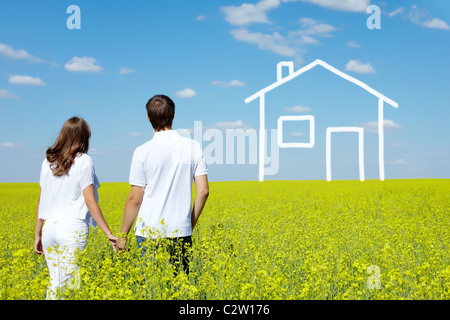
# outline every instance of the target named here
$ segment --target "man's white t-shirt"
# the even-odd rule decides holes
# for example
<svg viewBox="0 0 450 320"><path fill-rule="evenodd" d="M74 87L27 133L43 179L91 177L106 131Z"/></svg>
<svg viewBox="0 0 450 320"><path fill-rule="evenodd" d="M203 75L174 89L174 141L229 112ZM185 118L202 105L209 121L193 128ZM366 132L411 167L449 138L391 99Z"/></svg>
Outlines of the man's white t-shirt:
<svg viewBox="0 0 450 320"><path fill-rule="evenodd" d="M155 132L151 140L137 148L134 153L130 169L129 184L145 188L143 199L136 222L135 235L151 238L164 237L184 237L192 234L191 215L192 185L194 176L206 175L208 171L200 144L196 141L182 136L173 130Z"/></svg>
<svg viewBox="0 0 450 320"><path fill-rule="evenodd" d="M68 175L54 176L47 158L43 161L41 169L40 180L41 193L39 205L39 218L45 220L55 220L80 219L85 221L94 228L97 225L90 213L85 202L83 190L91 184L94 186L95 196L98 202L98 194L97 190L100 186L91 157L86 154L79 154L75 159Z"/></svg>

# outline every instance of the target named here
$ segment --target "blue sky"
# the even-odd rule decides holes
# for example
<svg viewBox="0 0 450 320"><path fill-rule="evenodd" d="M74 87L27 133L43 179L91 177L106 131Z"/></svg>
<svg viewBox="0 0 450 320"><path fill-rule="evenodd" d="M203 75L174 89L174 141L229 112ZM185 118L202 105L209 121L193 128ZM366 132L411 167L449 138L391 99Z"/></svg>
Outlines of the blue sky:
<svg viewBox="0 0 450 320"><path fill-rule="evenodd" d="M318 58L362 81L398 103L400 108L385 107L385 161L386 179L411 178L450 178L450 88L448 59L450 52L450 3L446 1L305 0L219 1L202 0L152 1L40 1L4 0L0 5L0 182L37 182L46 148L52 144L65 120L75 115L85 118L92 128L91 153L100 181L127 181L133 150L152 137L153 131L146 118L145 104L152 95L162 93L172 97L176 105L174 128L194 129L194 121L202 121L204 129L259 129L259 101L246 104L244 99L276 81L276 64L281 61L294 61L294 71ZM330 126L359 126L365 129L365 170L367 179L378 179L377 137L373 124L377 119L377 99L358 87L319 67L275 90L266 97L266 127L276 129L276 119L282 115L314 115L316 122L316 143L314 149L280 149L280 170L268 179L325 179L325 129ZM333 135L333 179L358 179L356 135ZM209 180L258 180L258 164L213 164L209 165ZM293 123L286 127L284 141L304 141L308 139L306 123ZM81 8L81 30L68 30L66 22L70 15L65 12L71 4ZM381 29L368 30L366 22L370 15L365 11L372 3L381 9ZM203 147L208 148L209 141L203 141Z"/></svg>

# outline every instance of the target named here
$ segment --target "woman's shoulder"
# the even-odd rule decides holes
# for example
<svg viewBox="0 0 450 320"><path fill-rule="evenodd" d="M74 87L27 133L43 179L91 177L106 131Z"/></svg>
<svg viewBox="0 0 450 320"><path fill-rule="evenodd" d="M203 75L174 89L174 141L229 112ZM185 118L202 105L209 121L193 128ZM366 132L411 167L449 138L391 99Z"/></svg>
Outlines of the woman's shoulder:
<svg viewBox="0 0 450 320"><path fill-rule="evenodd" d="M93 164L92 158L89 155L85 153L79 153L75 158L75 163L80 164Z"/></svg>
<svg viewBox="0 0 450 320"><path fill-rule="evenodd" d="M46 170L50 170L50 163L47 158L43 158L45 159L43 160L41 166L41 170L42 172Z"/></svg>

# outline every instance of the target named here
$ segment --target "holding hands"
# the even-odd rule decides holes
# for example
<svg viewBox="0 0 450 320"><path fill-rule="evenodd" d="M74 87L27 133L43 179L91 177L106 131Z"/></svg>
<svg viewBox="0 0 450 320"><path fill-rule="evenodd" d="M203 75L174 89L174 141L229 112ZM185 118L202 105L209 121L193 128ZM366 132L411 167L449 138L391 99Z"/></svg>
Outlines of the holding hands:
<svg viewBox="0 0 450 320"><path fill-rule="evenodd" d="M111 233L107 235L109 242L112 247L114 252L116 253L117 251L118 244L119 238L116 237Z"/></svg>
<svg viewBox="0 0 450 320"><path fill-rule="evenodd" d="M127 237L126 235L121 235L121 236L118 240L117 244L117 248L122 252L126 251L126 247Z"/></svg>
<svg viewBox="0 0 450 320"><path fill-rule="evenodd" d="M113 235L107 223L104 218L100 208L95 197L94 185L90 185L83 190L83 192L85 201L90 213L101 229L107 236L110 244L115 252L117 251L118 242L119 238Z"/></svg>

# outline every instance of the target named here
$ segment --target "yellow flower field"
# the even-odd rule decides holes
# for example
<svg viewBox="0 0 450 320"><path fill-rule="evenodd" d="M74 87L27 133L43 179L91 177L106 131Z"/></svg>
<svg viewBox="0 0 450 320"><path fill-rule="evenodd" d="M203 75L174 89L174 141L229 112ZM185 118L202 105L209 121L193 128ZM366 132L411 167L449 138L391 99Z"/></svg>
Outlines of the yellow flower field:
<svg viewBox="0 0 450 320"><path fill-rule="evenodd" d="M450 180L427 179L423 180L351 181L279 181L249 182L210 182L210 196L194 232L190 274L179 273L175 278L166 252L160 250L155 254L148 253L141 260L133 231L129 234L128 253L114 254L104 234L91 229L87 248L79 258L81 266L79 276L63 293L64 299L450 299ZM48 280L48 273L45 258L34 253L34 227L39 188L38 184L0 184L0 299L45 299ZM101 208L113 232L118 236L125 202L130 186L126 183L103 183L99 191Z"/></svg>

